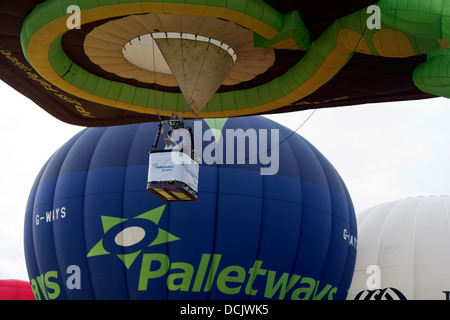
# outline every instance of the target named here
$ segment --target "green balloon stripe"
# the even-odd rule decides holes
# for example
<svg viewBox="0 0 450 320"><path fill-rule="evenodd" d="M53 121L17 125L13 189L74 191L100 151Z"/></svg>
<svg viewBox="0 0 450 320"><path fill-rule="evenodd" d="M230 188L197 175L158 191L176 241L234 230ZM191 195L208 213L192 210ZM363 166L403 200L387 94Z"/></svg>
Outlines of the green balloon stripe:
<svg viewBox="0 0 450 320"><path fill-rule="evenodd" d="M203 112L235 111L236 116L242 110L266 105L274 102L299 89L314 77L313 83L309 83L310 87L319 86L332 78L339 69L343 67L360 44L366 44L364 54L383 55L386 47L394 52L401 43L375 43L374 38L382 39L383 35L391 32L394 38L400 35L408 55L428 54L428 60L416 69L413 79L419 89L425 92L442 96L450 97L450 55L448 51L435 55L440 51L444 41L450 42L450 0L380 0L377 4L381 14L382 30L372 30L366 26L369 15L365 9L356 12L337 20L316 40L309 47L309 34L298 13L282 14L271 7L262 0L168 0L164 1L104 0L47 0L36 7L25 20L21 34L21 40L24 53L28 60L28 46L34 34L53 20L66 16L66 8L71 5L76 5L84 10L101 6L156 2L154 3L203 5L241 12L270 26L280 33L273 39L265 39L255 34L255 45L264 46L271 46L289 38L294 39L298 48L308 51L302 60L284 74L263 85L249 89L223 93L216 93L204 108ZM181 94L164 92L140 88L125 84L104 79L86 71L69 59L62 48L60 35L51 44L47 55L52 69L68 83L95 96L146 108L156 108L171 111L182 111L186 109L186 104ZM327 71L319 70L327 63L330 56L336 49L341 50L338 63ZM344 46L341 42L340 33L343 29L352 31L361 39L356 43L352 38Z"/></svg>
<svg viewBox="0 0 450 320"><path fill-rule="evenodd" d="M159 108L171 111L182 111L186 109L186 103L182 95L178 93L170 93L135 87L130 85L101 78L84 70L73 62L65 53L61 44L61 35L52 42L48 55L50 64L56 73L67 82L79 89L99 97L147 108ZM76 5L83 10L102 6L131 3L140 3L140 1L124 0L95 1L89 0L81 1L49 0L38 5L25 20L21 35L21 40L24 53L28 60L28 45L35 32L53 20L67 15L66 10L71 5ZM246 90L216 94L202 111L210 112L225 111L255 107L268 103L276 99L283 97L286 86L286 81L275 80L270 83L257 88L253 88ZM163 3L173 3L214 6L229 9L240 12L259 20L271 26L277 30L281 30L285 24L285 17L262 0L250 0L246 1L240 0L177 0L167 0ZM302 37L303 45L308 44L309 35L305 27L302 31L307 33ZM289 18L290 24L294 23L293 18ZM145 2L162 2L160 1L141 1ZM297 25L305 25L296 21Z"/></svg>

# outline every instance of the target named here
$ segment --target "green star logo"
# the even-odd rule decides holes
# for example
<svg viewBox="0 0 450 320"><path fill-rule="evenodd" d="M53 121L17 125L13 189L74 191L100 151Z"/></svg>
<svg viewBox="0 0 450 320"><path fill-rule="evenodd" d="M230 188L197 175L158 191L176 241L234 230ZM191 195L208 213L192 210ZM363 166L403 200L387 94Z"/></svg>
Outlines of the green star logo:
<svg viewBox="0 0 450 320"><path fill-rule="evenodd" d="M215 138L216 143L218 144L220 139L222 135L223 128L228 119L229 118L213 118L209 119L204 119L205 123L209 126Z"/></svg>
<svg viewBox="0 0 450 320"><path fill-rule="evenodd" d="M178 240L179 238L160 228L158 226L165 209L165 205L141 214L131 219L126 219L109 216L101 216L102 224L104 235L89 252L87 257L92 257L113 254L117 256L125 265L128 270L142 251L146 248Z"/></svg>

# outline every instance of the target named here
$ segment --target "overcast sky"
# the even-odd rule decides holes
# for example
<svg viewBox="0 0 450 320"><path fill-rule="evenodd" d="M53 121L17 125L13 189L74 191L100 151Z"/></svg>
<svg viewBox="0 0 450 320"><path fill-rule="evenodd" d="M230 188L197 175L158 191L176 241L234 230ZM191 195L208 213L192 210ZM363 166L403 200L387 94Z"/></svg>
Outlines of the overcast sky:
<svg viewBox="0 0 450 320"><path fill-rule="evenodd" d="M308 140L334 165L346 184L351 195L357 212L378 204L412 196L449 194L450 178L450 100L440 98L420 101L357 106L318 110L297 132ZM47 159L64 143L83 128L66 124L52 117L31 101L0 81L0 92L2 109L0 123L0 279L17 279L28 280L23 250L23 221L28 194L36 176ZM312 112L304 111L269 117L295 131Z"/></svg>

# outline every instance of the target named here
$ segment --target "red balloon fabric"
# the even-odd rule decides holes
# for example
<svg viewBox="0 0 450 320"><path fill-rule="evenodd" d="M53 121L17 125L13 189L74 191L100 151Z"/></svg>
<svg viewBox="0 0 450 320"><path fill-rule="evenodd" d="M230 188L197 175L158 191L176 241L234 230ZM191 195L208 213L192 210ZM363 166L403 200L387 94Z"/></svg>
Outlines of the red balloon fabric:
<svg viewBox="0 0 450 320"><path fill-rule="evenodd" d="M35 300L35 298L30 283L25 281L19 280L0 280L0 300Z"/></svg>

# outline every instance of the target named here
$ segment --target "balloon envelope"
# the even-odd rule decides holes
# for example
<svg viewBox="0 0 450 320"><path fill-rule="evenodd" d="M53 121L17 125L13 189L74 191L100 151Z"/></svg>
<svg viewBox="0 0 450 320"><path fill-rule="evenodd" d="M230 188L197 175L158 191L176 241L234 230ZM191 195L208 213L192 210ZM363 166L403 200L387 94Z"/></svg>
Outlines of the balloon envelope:
<svg viewBox="0 0 450 320"><path fill-rule="evenodd" d="M9 280L0 280L0 300L33 300L35 299L30 283L25 281L19 280L7 279Z"/></svg>
<svg viewBox="0 0 450 320"><path fill-rule="evenodd" d="M58 0L36 2L25 0L3 1L0 6L0 78L56 117L64 121L85 126L100 126L125 124L158 120L157 115L167 116L187 110L186 117L216 118L293 111L315 108L449 96L449 38L448 13L444 2L431 0L410 1L382 0L373 7L374 1L323 0L313 1L281 0L277 1L239 0L212 2L194 0L157 2L148 0L95 2L83 1L73 4ZM176 34L180 39L187 34L208 38L235 55L236 61L219 71L223 63L206 63L207 55L193 61L205 61L206 70L187 60L172 74L155 67L161 60L148 60L157 56L147 53L142 57L126 57L123 50L136 40L153 34ZM176 49L180 52L176 62L193 55L183 51L189 39ZM183 69L189 73L174 80L174 75L183 73ZM131 54L140 55L139 51L130 50Z"/></svg>
<svg viewBox="0 0 450 320"><path fill-rule="evenodd" d="M357 214L358 224L358 252L354 275L348 298L353 299L359 294L359 299L370 298L382 298L379 289L393 288L398 291L390 295L395 298L402 297L409 299L422 300L426 299L441 300L448 298L445 293L449 291L450 285L450 237L449 220L450 196L429 196L403 199L379 205ZM372 294L362 291L372 291Z"/></svg>
<svg viewBox="0 0 450 320"><path fill-rule="evenodd" d="M164 202L146 190L149 154L158 123L85 129L60 148L47 162L38 176L30 194L25 220L25 252L29 277L40 299L344 299L350 284L355 258L356 223L352 203L345 186L335 169L312 145L290 130L263 117L198 120L194 123L197 154L204 161L200 166L198 200L188 203Z"/></svg>

